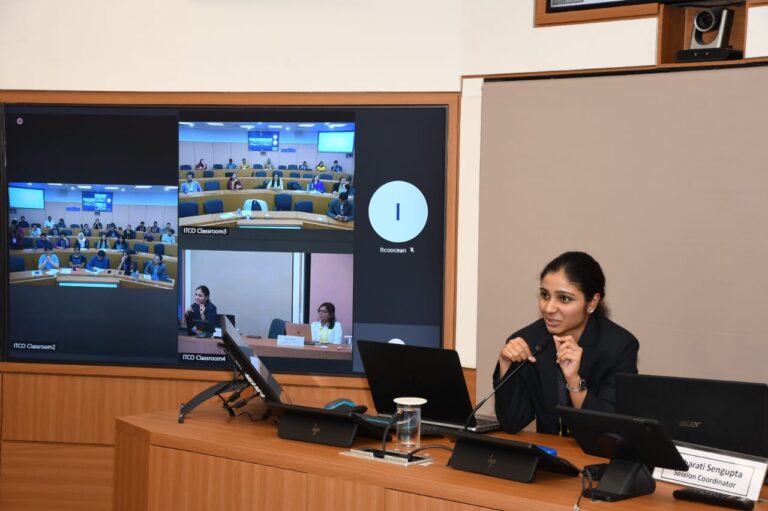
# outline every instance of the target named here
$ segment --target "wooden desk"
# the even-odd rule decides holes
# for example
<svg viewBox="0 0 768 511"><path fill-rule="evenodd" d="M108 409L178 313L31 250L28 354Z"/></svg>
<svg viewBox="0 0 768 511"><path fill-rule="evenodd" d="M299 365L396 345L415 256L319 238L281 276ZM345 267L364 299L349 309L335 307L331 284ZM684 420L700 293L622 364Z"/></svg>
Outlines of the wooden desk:
<svg viewBox="0 0 768 511"><path fill-rule="evenodd" d="M309 213L293 211L272 211L264 212L251 212L250 219L241 217L222 218L222 214L218 213L179 218L180 227L201 226L221 226L247 228L280 228L319 229L354 230L354 221L342 222L329 217L323 213ZM233 210L230 214L236 214Z"/></svg>
<svg viewBox="0 0 768 511"><path fill-rule="evenodd" d="M9 255L23 257L25 262L25 270L37 269L40 256L45 252L42 250L24 249L22 250L13 250L9 251ZM171 279L176 280L178 276L178 258L171 256L163 256L163 261L165 264L168 275ZM64 249L54 248L53 253L57 255L59 260L60 268L69 268L69 257L73 252L72 248ZM120 262L122 255L122 251L104 250L106 256L109 260L109 267L113 269L117 268ZM145 262L153 261L153 254L145 253L137 253L132 256L133 261L138 263L138 270L141 274ZM86 256L86 263L99 252L97 249L91 248L80 251Z"/></svg>
<svg viewBox="0 0 768 511"><path fill-rule="evenodd" d="M34 271L13 272L9 273L9 283L15 284L54 286L62 283L99 284L115 284L119 287L128 288L146 288L173 289L175 284L173 280L168 282L147 280L142 276L136 279L124 274L124 271L106 270L98 275L94 275L82 270L66 274L59 273L52 276L48 275L44 272L40 275L34 275Z"/></svg>
<svg viewBox="0 0 768 511"><path fill-rule="evenodd" d="M292 199L291 207L292 211L297 201L312 201L314 214L325 215L328 209L328 204L337 197L330 193L312 193L304 191L278 190L254 189L233 190L227 190L200 192L179 195L179 204L190 202L197 202L199 214L204 212L203 204L210 200L222 200L224 211L235 211L242 208L246 199L257 199L265 201L270 212L275 210L275 195L280 194L290 195ZM180 227L184 225L181 221Z"/></svg>
<svg viewBox="0 0 768 511"><path fill-rule="evenodd" d="M259 339L248 337L243 338L253 350L255 355L262 357L277 357L334 360L352 360L352 347L344 344L314 345L306 345L300 348L277 346L277 339ZM221 354L222 350L217 346L221 339L207 338L199 338L192 336L179 336L178 347L179 353Z"/></svg>
<svg viewBox="0 0 768 511"><path fill-rule="evenodd" d="M251 422L246 416L230 418L224 410L201 407L193 411L181 425L177 421L177 410L121 418L117 420L114 486L114 510L147 511L182 509L189 511L222 509L231 510L372 510L376 511L425 510L475 511L490 510L571 510L581 489L580 479L539 472L531 485L453 470L445 465L449 454L441 450L427 451L436 461L430 465L400 467L339 455L345 449L279 439L274 426L268 421ZM671 493L677 486L659 482L655 494L610 504L581 499L583 510L650 511L662 508L686 511L715 509L705 505L673 500ZM556 448L559 455L580 466L605 460L584 455L572 439L522 432L513 438ZM766 503L758 503L756 510L768 509ZM430 439L429 443L448 443L443 439ZM357 445L373 445L371 441L359 441ZM254 407L250 411L257 414L261 409Z"/></svg>

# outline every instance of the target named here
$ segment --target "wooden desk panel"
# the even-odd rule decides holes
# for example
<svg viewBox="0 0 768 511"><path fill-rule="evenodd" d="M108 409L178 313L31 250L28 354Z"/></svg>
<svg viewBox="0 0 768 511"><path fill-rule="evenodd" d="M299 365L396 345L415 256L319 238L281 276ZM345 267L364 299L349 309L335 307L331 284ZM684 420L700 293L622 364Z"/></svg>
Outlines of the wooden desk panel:
<svg viewBox="0 0 768 511"><path fill-rule="evenodd" d="M325 215L327 211L329 202L337 197L330 193L318 194L302 191L276 190L250 190L244 189L235 191L224 190L192 193L179 196L179 204L187 202L194 202L198 204L198 213L203 214L203 204L210 200L222 200L224 212L233 212L243 207L245 200L252 199L257 199L265 201L270 211L275 211L275 197L278 193L291 195L292 201L291 210L295 207L296 201L313 201L313 212ZM184 225L180 220L180 227Z"/></svg>
<svg viewBox="0 0 768 511"><path fill-rule="evenodd" d="M38 268L38 261L43 252L42 250L33 251L32 249L10 251L10 255L24 258L25 266L25 270L33 270ZM178 261L176 257L168 256L164 256L163 261L166 265L168 276L176 281L178 270ZM69 256L73 253L73 249L55 249L52 252L58 256L60 268L68 268L69 260ZM122 252L109 250L105 250L105 254L109 261L109 268L116 269L120 262L122 256ZM153 261L153 254L143 253L137 253L132 256L133 261L138 263L138 269L140 273L145 262ZM97 254L98 249L87 249L82 251L86 258L87 263L91 258Z"/></svg>
<svg viewBox="0 0 768 511"><path fill-rule="evenodd" d="M262 212L251 212L250 218L242 217L222 218L220 214L211 214L180 218L181 227L201 226L206 227L258 227L256 226L274 228L281 226L288 228L293 227L304 229L331 229L354 230L354 221L343 222L330 218L324 213L310 213L291 211L276 211Z"/></svg>
<svg viewBox="0 0 768 511"><path fill-rule="evenodd" d="M44 285L53 286L63 283L82 283L105 284L115 284L119 287L131 288L158 289L173 289L176 282L156 281L144 279L144 274L135 279L121 271L110 270L106 270L98 275L93 275L84 271L80 271L67 274L60 273L56 275L50 276L44 273L41 275L35 275L35 271L13 272L9 274L9 282L13 284L36 285Z"/></svg>
<svg viewBox="0 0 768 511"><path fill-rule="evenodd" d="M184 451L190 471L203 470L212 457L239 462L240 471L250 464L306 475L305 484L300 476L293 477L294 507L281 507L285 487L279 481L269 480L268 489L276 488L277 500L269 503L273 509L304 509L301 502L312 502L313 510L338 509L355 509L354 504L363 495L374 495L374 503L380 502L381 490L385 491L384 509L449 509L466 511L479 509L560 511L572 508L581 489L580 479L541 472L530 485L451 469L446 464L449 454L439 450L429 452L435 459L434 463L404 468L339 455L345 449L278 439L275 426L266 421L252 422L244 416L230 419L221 409L198 409L184 424L177 424L175 410L118 419L116 450L122 452L124 437L130 442L144 442L141 451L160 456L176 456L175 451ZM144 463L141 455L132 460L126 451L115 471L115 509L164 509L151 498L145 508L129 508L118 499L135 480L163 478L168 494L187 491L185 478L170 472L155 473L152 463ZM674 500L670 494L678 486L659 482L655 494L611 504L582 501L582 509L595 510L610 507L614 510L650 511L659 509L692 510L702 509L702 505ZM606 461L582 453L573 439L533 433L522 433L511 437L522 441L555 447L560 455L579 466ZM345 493L337 497L329 496L323 489L336 486ZM429 443L450 443L443 439L430 439ZM376 441L359 441L357 445L373 445ZM758 503L756 510L768 509L764 503ZM228 509L240 509L230 500ZM259 413L263 408L254 407L251 413ZM236 471L229 477L238 478L242 475ZM763 489L763 498L768 494L768 489ZM372 509L382 509L378 503Z"/></svg>

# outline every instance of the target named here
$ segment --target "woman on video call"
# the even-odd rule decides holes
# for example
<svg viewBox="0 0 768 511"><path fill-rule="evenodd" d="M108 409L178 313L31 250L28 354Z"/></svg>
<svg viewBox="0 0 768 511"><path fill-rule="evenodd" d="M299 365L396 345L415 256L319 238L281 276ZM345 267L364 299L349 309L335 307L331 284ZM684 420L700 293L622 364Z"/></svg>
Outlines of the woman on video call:
<svg viewBox="0 0 768 511"><path fill-rule="evenodd" d="M311 328L312 340L324 344L341 344L343 336L341 324L336 320L335 313L335 306L329 302L324 302L318 308L318 320L311 324Z"/></svg>
<svg viewBox="0 0 768 511"><path fill-rule="evenodd" d="M638 341L630 332L608 319L605 304L605 278L599 263L584 252L566 252L547 264L541 273L538 303L541 318L511 335L502 350L493 376L494 386L512 369L525 360L529 362L496 393L496 414L505 431L513 433L522 429L535 418L538 432L553 434L569 434L554 408L559 405L610 412L615 411L615 373L637 373ZM538 345L540 352L534 353Z"/></svg>
<svg viewBox="0 0 768 511"><path fill-rule="evenodd" d="M185 311L185 322L190 336L195 334L200 337L211 337L217 325L218 318L216 306L210 300L210 291L207 286L202 285L195 288L194 301Z"/></svg>

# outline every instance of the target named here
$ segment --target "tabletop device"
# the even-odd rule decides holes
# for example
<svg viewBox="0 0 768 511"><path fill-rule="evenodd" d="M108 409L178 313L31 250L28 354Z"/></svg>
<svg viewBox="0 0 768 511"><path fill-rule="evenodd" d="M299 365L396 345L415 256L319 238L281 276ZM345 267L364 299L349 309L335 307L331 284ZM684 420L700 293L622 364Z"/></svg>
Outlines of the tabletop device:
<svg viewBox="0 0 768 511"><path fill-rule="evenodd" d="M473 472L526 483L531 483L538 469L575 478L580 472L579 468L568 461L553 454L548 449L530 443L504 439L462 430L444 429L443 435L455 440L455 446L448 465L455 469Z"/></svg>
<svg viewBox="0 0 768 511"><path fill-rule="evenodd" d="M588 454L609 458L610 462L596 488L584 489L584 496L603 501L616 501L653 493L657 484L647 466L654 466L687 472L688 466L658 421L645 418L557 406L560 416L571 432L582 450Z"/></svg>
<svg viewBox="0 0 768 511"><path fill-rule="evenodd" d="M673 491L673 498L681 500L685 500L704 503L724 507L749 511L754 508L754 502L746 498L737 496L724 494L713 491L694 488L686 488Z"/></svg>
<svg viewBox="0 0 768 511"><path fill-rule="evenodd" d="M452 429L464 429L466 421L473 409L458 354L455 350L422 347L360 340L357 344L376 410L379 414L388 415L394 414L396 408L393 399L404 396L414 396L424 398L427 402L422 409L422 423ZM468 430L478 432L484 432L499 429L499 423L493 418L478 417L470 421Z"/></svg>
<svg viewBox="0 0 768 511"><path fill-rule="evenodd" d="M303 337L305 344L311 344L312 342L311 325L302 323L297 323L285 322L286 335L294 336Z"/></svg>
<svg viewBox="0 0 768 511"><path fill-rule="evenodd" d="M616 378L617 413L657 419L664 427L672 439L761 457L768 458L768 385L761 383L753 383L664 376L619 374Z"/></svg>
<svg viewBox="0 0 768 511"><path fill-rule="evenodd" d="M206 389L181 406L178 421L182 424L185 417L196 407L213 397L218 397L223 401L223 406L231 416L235 416L235 409L240 408L256 396L262 397L266 402L285 403L291 403L282 388L272 375L269 370L253 352L226 315L222 325L223 341L220 345L235 364L235 373L232 380L215 384ZM253 387L255 393L251 397L239 400L240 393L249 386ZM226 399L221 395L228 392L233 393Z"/></svg>

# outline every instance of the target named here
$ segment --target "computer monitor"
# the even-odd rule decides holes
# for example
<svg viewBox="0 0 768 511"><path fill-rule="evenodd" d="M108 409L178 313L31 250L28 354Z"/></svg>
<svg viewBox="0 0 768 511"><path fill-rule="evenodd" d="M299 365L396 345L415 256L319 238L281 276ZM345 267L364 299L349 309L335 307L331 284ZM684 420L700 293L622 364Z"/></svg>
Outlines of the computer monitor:
<svg viewBox="0 0 768 511"><path fill-rule="evenodd" d="M611 459L610 463L603 474L597 487L585 490L584 495L596 500L615 501L652 493L655 489L655 482L647 466L654 466L687 472L688 466L658 421L651 419L567 407L556 406L561 418L585 453Z"/></svg>
<svg viewBox="0 0 768 511"><path fill-rule="evenodd" d="M703 445L768 458L768 384L665 376L618 374L616 380L617 412L624 414L653 418L659 421L674 440Z"/></svg>

